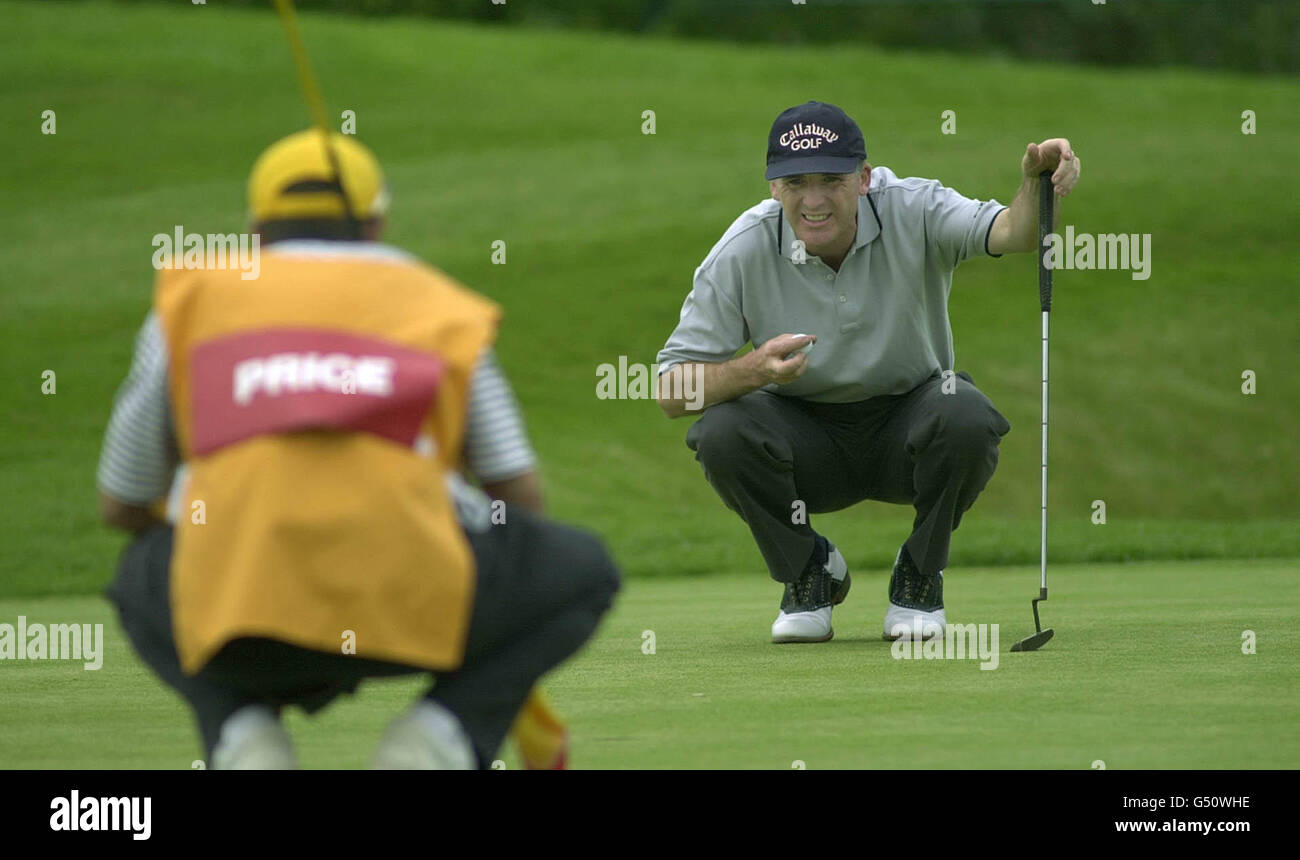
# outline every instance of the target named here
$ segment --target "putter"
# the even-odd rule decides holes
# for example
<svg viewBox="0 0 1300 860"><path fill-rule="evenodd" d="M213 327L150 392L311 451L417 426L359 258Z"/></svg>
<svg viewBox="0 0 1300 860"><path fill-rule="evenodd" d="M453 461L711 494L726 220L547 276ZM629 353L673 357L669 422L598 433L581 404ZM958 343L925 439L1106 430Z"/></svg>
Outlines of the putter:
<svg viewBox="0 0 1300 860"><path fill-rule="evenodd" d="M1040 175L1039 202L1039 288L1042 317L1042 393L1041 446L1042 452L1041 475L1041 579L1039 596L1032 600L1032 604L1036 633L1013 644L1011 651L1016 652L1038 650L1054 636L1054 630L1050 628L1044 630L1041 625L1038 604L1048 599L1046 580L1047 536L1048 406L1048 324L1052 287L1052 272L1046 261L1043 249L1045 237L1053 231L1054 190L1051 180L1051 171L1044 170Z"/></svg>

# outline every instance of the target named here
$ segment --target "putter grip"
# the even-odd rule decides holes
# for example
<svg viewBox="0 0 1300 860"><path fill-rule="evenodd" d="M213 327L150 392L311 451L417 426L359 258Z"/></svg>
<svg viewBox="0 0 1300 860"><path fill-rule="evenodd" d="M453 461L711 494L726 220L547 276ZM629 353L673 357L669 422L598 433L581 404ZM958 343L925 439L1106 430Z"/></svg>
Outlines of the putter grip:
<svg viewBox="0 0 1300 860"><path fill-rule="evenodd" d="M1046 237L1053 232L1054 187L1051 181L1051 171L1045 170L1039 174L1039 243L1038 252L1040 307L1043 312L1050 311L1052 294L1052 272L1046 261Z"/></svg>

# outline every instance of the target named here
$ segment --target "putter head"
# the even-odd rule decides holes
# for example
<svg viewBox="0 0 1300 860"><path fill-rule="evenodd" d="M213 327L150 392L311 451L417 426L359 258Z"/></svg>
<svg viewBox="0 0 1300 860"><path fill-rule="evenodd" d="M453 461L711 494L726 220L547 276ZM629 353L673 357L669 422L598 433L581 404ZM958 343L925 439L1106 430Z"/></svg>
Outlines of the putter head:
<svg viewBox="0 0 1300 860"><path fill-rule="evenodd" d="M1047 600L1047 587L1042 587L1038 598L1031 601L1035 623L1036 633L1013 644L1011 651L1016 652L1037 650L1047 643L1054 635L1054 629L1042 630L1037 603Z"/></svg>
<svg viewBox="0 0 1300 860"><path fill-rule="evenodd" d="M1054 629L1050 629L1040 631L1028 637L1013 644L1011 648L1011 652L1032 651L1037 650L1047 643L1054 636Z"/></svg>

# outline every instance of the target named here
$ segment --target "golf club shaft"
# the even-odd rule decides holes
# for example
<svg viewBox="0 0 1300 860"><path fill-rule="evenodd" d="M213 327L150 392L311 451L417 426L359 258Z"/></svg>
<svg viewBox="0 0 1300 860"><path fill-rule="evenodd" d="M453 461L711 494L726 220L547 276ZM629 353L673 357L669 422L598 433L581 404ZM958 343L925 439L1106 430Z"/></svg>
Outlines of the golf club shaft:
<svg viewBox="0 0 1300 860"><path fill-rule="evenodd" d="M1046 248L1048 234L1053 232L1054 198L1054 189L1051 179L1051 171L1044 170L1039 177L1039 287L1042 318L1042 394L1041 417L1041 513L1040 598L1046 599L1047 525L1048 433L1048 353L1049 319L1052 291L1052 273Z"/></svg>
<svg viewBox="0 0 1300 860"><path fill-rule="evenodd" d="M1048 311L1042 311L1042 385L1041 428L1041 582L1042 595L1046 595L1047 527L1048 438L1048 347L1049 315Z"/></svg>
<svg viewBox="0 0 1300 860"><path fill-rule="evenodd" d="M346 220L354 234L359 237L359 222L354 213L344 185L338 158L331 141L325 105L301 37L292 0L272 0L282 23L298 75L300 85L313 123L321 133L326 158L341 200Z"/></svg>

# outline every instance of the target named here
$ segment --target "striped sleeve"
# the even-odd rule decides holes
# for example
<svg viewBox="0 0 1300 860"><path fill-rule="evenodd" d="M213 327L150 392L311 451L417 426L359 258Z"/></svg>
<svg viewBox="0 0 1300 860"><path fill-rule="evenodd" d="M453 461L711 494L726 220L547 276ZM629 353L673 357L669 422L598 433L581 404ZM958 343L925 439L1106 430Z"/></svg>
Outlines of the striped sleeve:
<svg viewBox="0 0 1300 860"><path fill-rule="evenodd" d="M103 442L97 473L97 484L102 492L124 503L147 506L167 494L178 458L169 412L167 384L167 350L157 315L150 311L136 339L134 358L128 374L118 391Z"/></svg>
<svg viewBox="0 0 1300 860"><path fill-rule="evenodd" d="M484 484L508 479L533 470L536 465L535 455L529 443L518 405L508 382L497 364L493 350L489 347L480 358L471 381L465 442L466 470Z"/></svg>

